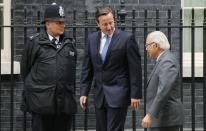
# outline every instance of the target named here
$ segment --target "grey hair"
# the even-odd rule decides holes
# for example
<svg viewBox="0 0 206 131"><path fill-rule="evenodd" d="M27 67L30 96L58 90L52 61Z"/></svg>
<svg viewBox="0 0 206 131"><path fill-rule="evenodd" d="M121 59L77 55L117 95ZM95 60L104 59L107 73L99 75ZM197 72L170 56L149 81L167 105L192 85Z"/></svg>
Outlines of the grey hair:
<svg viewBox="0 0 206 131"><path fill-rule="evenodd" d="M159 31L154 31L150 33L149 32L148 37L150 37L151 38L153 42L157 43L161 46L159 47L165 50L166 50L170 49L170 45L168 40L166 36L163 32Z"/></svg>

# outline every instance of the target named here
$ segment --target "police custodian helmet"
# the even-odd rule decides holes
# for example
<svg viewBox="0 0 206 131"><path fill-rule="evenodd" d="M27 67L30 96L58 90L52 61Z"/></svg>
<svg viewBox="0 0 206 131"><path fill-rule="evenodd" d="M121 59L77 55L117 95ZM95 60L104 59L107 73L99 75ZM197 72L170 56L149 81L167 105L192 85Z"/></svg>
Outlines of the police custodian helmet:
<svg viewBox="0 0 206 131"><path fill-rule="evenodd" d="M56 4L57 3L53 3L47 7L45 11L44 18L44 19L42 22L43 25L46 21L65 21L65 18L64 11L63 7Z"/></svg>

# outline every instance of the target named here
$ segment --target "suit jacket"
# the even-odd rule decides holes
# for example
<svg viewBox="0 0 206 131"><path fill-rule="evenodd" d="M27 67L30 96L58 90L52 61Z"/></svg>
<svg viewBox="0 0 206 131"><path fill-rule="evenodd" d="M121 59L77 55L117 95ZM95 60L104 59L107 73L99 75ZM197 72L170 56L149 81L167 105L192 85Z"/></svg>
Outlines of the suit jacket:
<svg viewBox="0 0 206 131"><path fill-rule="evenodd" d="M109 106L114 108L119 107L126 107L130 102L130 98L138 98L138 99L142 97L142 79L141 58L138 46L132 34L127 32L119 31L121 30L116 29L113 34L110 44L107 51L106 58L103 64L99 52L101 35L100 31L92 33L88 38L85 53L82 69L81 83L80 88L80 96L88 96L89 91L91 87L92 81L94 82L94 87L95 95L94 102L96 107L99 108L103 105L104 98Z"/></svg>
<svg viewBox="0 0 206 131"><path fill-rule="evenodd" d="M164 127L178 125L182 125L183 123L183 109L182 104L180 100L180 88L178 85L179 71L179 67L177 62L175 58L168 49L160 57L152 71L152 72L148 80L147 87L147 112L151 114L153 118L153 122L151 127Z"/></svg>

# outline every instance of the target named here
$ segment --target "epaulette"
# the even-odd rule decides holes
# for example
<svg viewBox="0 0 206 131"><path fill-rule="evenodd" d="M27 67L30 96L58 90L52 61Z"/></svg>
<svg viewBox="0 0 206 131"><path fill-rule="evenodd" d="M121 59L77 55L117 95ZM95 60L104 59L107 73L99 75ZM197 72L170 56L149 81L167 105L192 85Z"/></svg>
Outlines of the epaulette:
<svg viewBox="0 0 206 131"><path fill-rule="evenodd" d="M72 43L75 43L76 42L74 38L69 38Z"/></svg>
<svg viewBox="0 0 206 131"><path fill-rule="evenodd" d="M76 42L75 39L70 37L66 37L66 42L69 42L74 44Z"/></svg>
<svg viewBox="0 0 206 131"><path fill-rule="evenodd" d="M39 36L39 33L33 33L35 34L31 34L29 37L30 40L34 39L35 37Z"/></svg>

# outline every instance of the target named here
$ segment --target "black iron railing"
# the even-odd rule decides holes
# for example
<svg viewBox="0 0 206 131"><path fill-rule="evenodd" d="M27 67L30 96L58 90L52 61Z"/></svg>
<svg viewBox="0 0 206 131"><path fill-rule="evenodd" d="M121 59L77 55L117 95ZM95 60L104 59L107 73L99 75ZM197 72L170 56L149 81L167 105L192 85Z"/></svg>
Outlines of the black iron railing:
<svg viewBox="0 0 206 131"><path fill-rule="evenodd" d="M184 85L183 70L183 29L187 28L191 29L191 67L190 88L191 104L190 106L191 114L187 114L191 120L191 127L185 127L180 130L184 130L184 128L189 128L193 131L195 131L197 127L196 124L196 110L195 103L196 105L195 96L196 83L195 70L195 29L199 28L203 28L203 77L200 78L201 81L199 82L203 84L202 92L203 91L202 95L203 99L199 102L203 105L203 112L202 126L198 127L205 131L206 131L206 65L206 9L204 9L204 18L202 26L196 26L194 16L194 9L192 9L192 17L190 26L184 26L182 16L182 10L179 11L179 18L172 18L171 10L166 11L167 13L167 18L160 18L160 12L158 9L154 11L156 16L152 17L148 17L150 10L144 10L144 17L138 18L135 10L130 11L127 12L122 4L122 9L114 12L115 21L117 28L121 28L123 30L132 32L136 38L139 44L141 51L143 63L142 64L144 72L143 71L144 82L143 80L144 89L145 91L146 87L148 74L151 70L152 65L152 61L147 58L147 54L144 45L146 36L150 31L155 30L161 30L166 33L167 36L172 48L171 49L173 52L178 53L178 57L180 65L180 75L179 84L181 88L181 99L184 104L184 92L183 83ZM17 34L16 30L20 29L24 30L22 32L23 44L26 44L26 37L29 33L34 31L39 32L44 27L41 24L40 16L41 12L39 10L37 13L37 19L35 24L28 24L27 19L27 11L25 8L24 13L24 24L16 24L13 18L14 18L13 13L12 16L11 25L0 25L0 29L9 28L11 29L11 46L10 53L11 57L10 61L11 67L9 78L10 87L9 85L10 104L7 109L10 110L9 117L9 127L10 131L14 131L16 127L15 112L15 105L17 104L14 97L16 93L15 87L15 82L14 65L15 56L22 54L18 54L17 50L22 50L22 48L18 48L16 43L17 39ZM76 41L76 45L77 49L83 49L85 43L87 39L88 34L99 29L96 27L94 16L91 19L89 16L89 12L85 10L84 17L80 19L84 21L83 22L79 20L76 9L72 12L73 14L72 19L68 25L66 22L66 32L73 37ZM87 108L82 114L76 115L73 120L73 131L80 128L86 131L92 127L88 127L89 121L89 111ZM136 115L140 114L132 110L130 116L132 125L130 128L134 131L141 128L137 119L145 115L146 111L146 92L144 91L143 107L143 111L141 116ZM28 122L31 119L28 119L28 113L23 113L21 121L22 125L21 129L25 131L29 128ZM0 114L0 130L5 129L2 123L4 120L2 117L2 106L0 106L1 113ZM79 86L78 82L79 78L77 76L75 85L76 87L74 91L76 96L78 96ZM5 75L1 73L0 78L0 94L3 93L2 80ZM4 101L1 95L0 100L0 105L4 105ZM83 120L83 124L79 128L79 119ZM177 43L172 42L174 38L179 40ZM131 13L131 17L127 18L127 14ZM0 57L2 52L0 49ZM77 69L77 73L81 70ZM81 63L80 58L78 61ZM0 70L2 67L0 64ZM81 115L81 118L77 117ZM142 20L142 22L138 21Z"/></svg>

